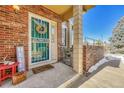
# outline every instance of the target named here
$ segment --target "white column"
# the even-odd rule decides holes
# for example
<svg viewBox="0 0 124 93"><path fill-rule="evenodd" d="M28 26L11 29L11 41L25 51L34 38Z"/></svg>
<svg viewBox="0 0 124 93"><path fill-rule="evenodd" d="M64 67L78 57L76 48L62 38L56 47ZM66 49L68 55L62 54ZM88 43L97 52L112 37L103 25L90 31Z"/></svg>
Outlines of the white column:
<svg viewBox="0 0 124 93"><path fill-rule="evenodd" d="M73 6L73 10L74 24L74 38L73 53L73 67L74 71L75 71L80 74L84 73L83 72L83 40L82 35L83 37L82 30L82 7L84 6L79 5L75 5Z"/></svg>

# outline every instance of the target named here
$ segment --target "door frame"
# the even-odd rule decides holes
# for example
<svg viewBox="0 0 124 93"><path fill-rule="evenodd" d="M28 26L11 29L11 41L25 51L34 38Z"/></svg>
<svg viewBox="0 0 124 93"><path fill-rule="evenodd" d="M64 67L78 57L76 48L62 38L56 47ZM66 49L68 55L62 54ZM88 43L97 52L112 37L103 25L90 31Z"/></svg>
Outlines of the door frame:
<svg viewBox="0 0 124 93"><path fill-rule="evenodd" d="M28 67L29 69L39 66L47 64L54 63L51 59L51 24L52 22L56 23L57 22L48 19L39 15L29 12L28 15L28 34L29 32L28 38L29 36L28 41ZM35 17L39 19L41 19L48 22L49 24L49 60L42 61L34 63L32 63L32 46L31 33L31 17Z"/></svg>

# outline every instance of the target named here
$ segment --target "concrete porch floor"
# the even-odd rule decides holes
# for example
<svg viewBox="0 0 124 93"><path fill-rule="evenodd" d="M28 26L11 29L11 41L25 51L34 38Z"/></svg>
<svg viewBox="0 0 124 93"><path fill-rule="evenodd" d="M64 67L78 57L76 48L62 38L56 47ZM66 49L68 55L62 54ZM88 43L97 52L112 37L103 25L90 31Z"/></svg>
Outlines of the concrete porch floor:
<svg viewBox="0 0 124 93"><path fill-rule="evenodd" d="M113 56L111 60L111 58L109 59L110 61L101 65L100 67L91 73L87 73L86 75L80 75L77 79L66 86L68 88L124 88L124 60L119 59L121 58L116 58L116 56L113 60Z"/></svg>
<svg viewBox="0 0 124 93"><path fill-rule="evenodd" d="M76 72L73 71L72 68L64 64L59 62L60 63L57 63L53 64L54 68L43 72L37 74L33 74L32 71L30 71L28 72L28 76L27 80L26 80L19 84L14 86L12 85L11 80L8 80L4 81L2 86L0 87L5 88L55 88L62 84L63 83L70 79L75 75L76 75Z"/></svg>
<svg viewBox="0 0 124 93"><path fill-rule="evenodd" d="M124 88L124 70L112 68L113 67L107 67L105 68L93 77L80 86L80 88Z"/></svg>

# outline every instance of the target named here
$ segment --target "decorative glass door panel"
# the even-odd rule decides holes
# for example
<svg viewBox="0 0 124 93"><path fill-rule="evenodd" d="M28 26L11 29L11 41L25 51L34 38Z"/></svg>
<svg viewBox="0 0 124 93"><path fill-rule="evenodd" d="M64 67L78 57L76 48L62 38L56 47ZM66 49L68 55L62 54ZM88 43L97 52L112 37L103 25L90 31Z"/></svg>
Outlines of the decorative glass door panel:
<svg viewBox="0 0 124 93"><path fill-rule="evenodd" d="M32 52L32 63L35 63L47 60L49 60L49 22L36 18L32 17L31 20L31 33L32 41L31 39L32 43L32 50L31 48Z"/></svg>

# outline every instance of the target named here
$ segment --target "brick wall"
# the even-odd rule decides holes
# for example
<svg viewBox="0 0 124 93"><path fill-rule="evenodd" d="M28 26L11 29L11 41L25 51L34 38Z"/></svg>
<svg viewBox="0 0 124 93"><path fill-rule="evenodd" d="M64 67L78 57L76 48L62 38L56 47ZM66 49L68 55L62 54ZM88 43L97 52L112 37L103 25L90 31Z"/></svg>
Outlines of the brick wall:
<svg viewBox="0 0 124 93"><path fill-rule="evenodd" d="M58 37L58 41L59 43L57 44L61 43L61 38L60 40L61 32L61 21L59 16L53 12L47 9L42 6L20 6L20 10L15 13L13 8L11 7L13 6L0 6L0 60L2 60L2 56L3 57L7 55L8 55L8 59L13 60L11 61L16 61L16 46L21 45L25 46L24 47L25 52L26 66L27 68L28 66L28 12L31 12L42 16L57 22L57 24L58 30L57 28L58 34L57 32ZM60 55L60 51L59 47L58 49L58 56L59 54ZM60 58L60 56L59 55L59 57L58 61Z"/></svg>
<svg viewBox="0 0 124 93"><path fill-rule="evenodd" d="M57 27L58 29L57 37L58 39L57 38L58 50L58 61L61 61L62 59L61 47L62 43L62 33L61 29L62 31L61 27L62 27L60 22L59 22Z"/></svg>
<svg viewBox="0 0 124 93"><path fill-rule="evenodd" d="M90 67L95 64L101 59L104 57L104 47L103 46L91 45L84 45L83 48L83 68L86 73Z"/></svg>

